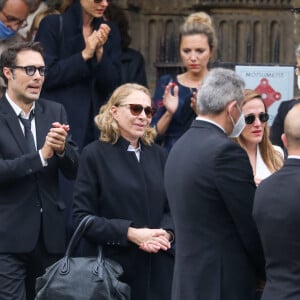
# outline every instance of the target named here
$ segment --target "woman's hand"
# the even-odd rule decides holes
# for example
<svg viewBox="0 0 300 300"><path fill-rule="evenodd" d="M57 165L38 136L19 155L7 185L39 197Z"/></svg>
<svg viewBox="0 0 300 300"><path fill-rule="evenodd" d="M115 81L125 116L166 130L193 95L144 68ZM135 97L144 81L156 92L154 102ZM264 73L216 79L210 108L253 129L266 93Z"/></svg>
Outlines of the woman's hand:
<svg viewBox="0 0 300 300"><path fill-rule="evenodd" d="M98 43L98 47L103 47L107 40L111 29L110 28L107 24L101 24L99 28L96 32L97 32Z"/></svg>
<svg viewBox="0 0 300 300"><path fill-rule="evenodd" d="M86 44L85 48L82 52L82 56L85 61L92 58L95 54L96 54L98 62L100 60L101 60L103 53L103 46L106 42L110 31L110 27L106 24L101 24L98 30L94 30L85 40L85 44Z"/></svg>
<svg viewBox="0 0 300 300"><path fill-rule="evenodd" d="M103 53L104 48L103 47L107 40L110 32L110 27L106 24L101 24L99 29L97 32L98 44L96 50L96 57L98 62L102 59Z"/></svg>
<svg viewBox="0 0 300 300"><path fill-rule="evenodd" d="M166 231L162 229L137 228L135 228L129 227L128 232L128 240L129 240L139 246L140 249L147 252L152 253L156 253L160 250L164 250L164 251L168 250L171 246L169 241L170 237L170 234Z"/></svg>
<svg viewBox="0 0 300 300"><path fill-rule="evenodd" d="M191 104L190 104L192 109L193 109L196 114L198 114L197 111L197 91L194 91L191 98Z"/></svg>
<svg viewBox="0 0 300 300"><path fill-rule="evenodd" d="M85 61L92 58L94 56L97 46L99 42L98 38L98 34L96 30L95 29L85 40L85 48L82 52L82 56Z"/></svg>
<svg viewBox="0 0 300 300"><path fill-rule="evenodd" d="M176 111L178 107L179 102L178 91L179 89L177 85L172 82L169 82L165 89L163 97L163 104L168 113L172 114L171 115L175 114ZM172 92L172 86L173 88L173 95Z"/></svg>

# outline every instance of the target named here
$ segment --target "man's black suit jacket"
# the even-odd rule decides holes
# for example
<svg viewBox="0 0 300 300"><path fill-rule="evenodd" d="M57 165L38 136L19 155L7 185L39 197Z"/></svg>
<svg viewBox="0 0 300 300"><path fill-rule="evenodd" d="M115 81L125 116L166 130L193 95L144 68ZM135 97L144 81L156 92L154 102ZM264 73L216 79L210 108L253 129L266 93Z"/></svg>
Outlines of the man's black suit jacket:
<svg viewBox="0 0 300 300"><path fill-rule="evenodd" d="M65 218L64 213L65 205L59 195L58 174L59 169L69 179L75 178L78 165L78 156L76 147L69 136L66 144L65 155L61 158L55 155L47 161L47 166L43 167L38 151L34 153L26 153L26 144L23 132L16 114L4 96L0 101L0 253L26 253L32 251L37 242L40 230L43 230L43 236L47 251L54 254L63 252L65 248ZM37 149L42 147L53 122L67 123L66 113L62 105L47 100L39 99L35 105L35 114Z"/></svg>
<svg viewBox="0 0 300 300"><path fill-rule="evenodd" d="M288 158L281 169L264 180L259 186L255 194L254 207L254 216L262 242L266 259L266 275L267 279L262 298L262 300L300 300L300 203L299 199L300 191L300 159L296 159Z"/></svg>
<svg viewBox="0 0 300 300"><path fill-rule="evenodd" d="M270 139L272 143L272 144L277 145L284 149L284 147L283 143L281 139L281 135L283 134L284 130L284 119L288 112L295 103L295 99L290 99L292 100L284 101L282 102L279 107L276 115L271 127L270 132Z"/></svg>
<svg viewBox="0 0 300 300"><path fill-rule="evenodd" d="M255 189L252 170L246 152L238 145L229 139L223 131L215 125L204 121L195 120L189 129L174 145L169 155L165 169L165 180L166 190L175 227L176 244L172 299L177 300L187 299L192 300L254 300L256 275L264 276L264 258L259 236L252 215L252 208Z"/></svg>

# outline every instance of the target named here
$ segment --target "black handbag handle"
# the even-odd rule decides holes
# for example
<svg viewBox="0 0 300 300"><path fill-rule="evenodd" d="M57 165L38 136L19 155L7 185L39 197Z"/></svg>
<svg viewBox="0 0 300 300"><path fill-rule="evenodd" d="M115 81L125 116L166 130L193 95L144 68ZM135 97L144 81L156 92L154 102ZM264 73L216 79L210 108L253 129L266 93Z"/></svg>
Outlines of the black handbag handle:
<svg viewBox="0 0 300 300"><path fill-rule="evenodd" d="M67 248L65 254L65 256L69 257L72 255L73 251L77 245L79 241L82 237L84 233L88 227L91 223L94 218L95 220L95 216L90 215L86 215L81 221L77 227L70 240Z"/></svg>
<svg viewBox="0 0 300 300"><path fill-rule="evenodd" d="M60 270L60 274L64 275L68 274L70 270L70 266L69 259L74 249L88 227L95 218L95 216L90 215L86 215L81 221L77 227L71 238L67 248L65 254L64 258L62 260L62 264ZM103 263L102 246L98 244L98 255L93 272L94 274L98 276L99 280L103 280Z"/></svg>

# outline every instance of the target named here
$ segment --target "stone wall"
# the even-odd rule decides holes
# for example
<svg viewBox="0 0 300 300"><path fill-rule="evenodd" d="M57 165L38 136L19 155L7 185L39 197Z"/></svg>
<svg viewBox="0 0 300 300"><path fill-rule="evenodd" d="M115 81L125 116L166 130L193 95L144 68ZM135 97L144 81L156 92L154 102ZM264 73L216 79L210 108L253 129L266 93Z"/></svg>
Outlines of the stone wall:
<svg viewBox="0 0 300 300"><path fill-rule="evenodd" d="M178 28L186 16L192 12L199 11L204 11L212 16L218 37L219 43L217 55L217 63L230 66L237 64L294 64L295 60L294 53L295 46L298 42L300 34L297 26L300 14L292 13L291 9L300 5L300 1L282 0L213 0L206 1L194 0L174 0L170 1L160 0L143 1L139 0L114 0L127 11L130 22L130 31L132 38L132 47L141 51L145 57L149 86L152 90L158 76L163 73L179 71L181 67L178 52Z"/></svg>

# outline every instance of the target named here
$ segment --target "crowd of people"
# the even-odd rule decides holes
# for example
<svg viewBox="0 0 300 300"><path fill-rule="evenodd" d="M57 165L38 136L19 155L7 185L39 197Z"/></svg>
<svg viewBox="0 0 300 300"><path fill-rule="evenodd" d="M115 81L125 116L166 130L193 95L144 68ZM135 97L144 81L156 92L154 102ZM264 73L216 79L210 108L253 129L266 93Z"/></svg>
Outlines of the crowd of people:
<svg viewBox="0 0 300 300"><path fill-rule="evenodd" d="M105 256L120 263L124 271L120 279L131 287L131 300L258 300L298 300L300 296L298 213L297 201L300 178L300 139L299 102L295 99L283 102L270 130L268 111L262 95L254 90L246 89L244 80L232 70L212 67L217 40L212 18L204 12L191 13L179 28L179 51L184 68L183 72L175 76L166 74L159 78L153 96L148 88L144 60L140 52L130 48L129 23L122 9L107 0L67 0L63 1L3 0L0 4L0 74L1 80L0 125L0 300L35 300L35 281L44 273L46 268L61 258L74 229L87 214L95 217L85 233L78 255L96 256L98 244L102 246ZM300 45L296 50L296 76L300 75Z"/></svg>

